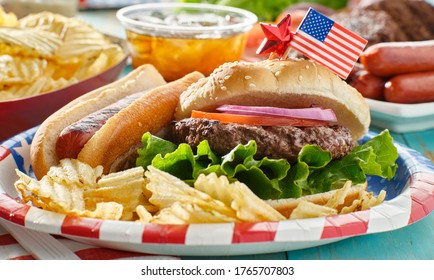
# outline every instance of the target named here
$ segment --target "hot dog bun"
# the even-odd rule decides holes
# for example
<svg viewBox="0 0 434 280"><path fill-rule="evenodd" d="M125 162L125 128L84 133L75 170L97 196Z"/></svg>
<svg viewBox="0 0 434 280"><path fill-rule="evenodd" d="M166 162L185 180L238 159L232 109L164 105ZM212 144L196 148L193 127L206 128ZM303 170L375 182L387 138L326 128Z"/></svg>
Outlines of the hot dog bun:
<svg viewBox="0 0 434 280"><path fill-rule="evenodd" d="M237 62L224 64L215 70L207 79L193 85L188 90L182 94L175 116L179 120L190 116L192 110L212 111L217 107L224 104L259 106L271 106L287 108L303 108L317 105L333 109L338 119L338 124L350 129L354 139L360 139L368 130L370 119L369 107L359 92L326 68L312 61L299 59L289 59L287 60L266 60L259 62Z"/></svg>
<svg viewBox="0 0 434 280"><path fill-rule="evenodd" d="M48 172L50 166L57 165L59 161L56 155L55 144L60 133L65 127L79 120L85 116L114 102L132 93L162 85L166 83L164 79L152 65L144 65L134 70L124 77L114 82L85 94L69 103L57 111L45 120L38 129L31 144L30 154L32 166L36 177L40 178Z"/></svg>
<svg viewBox="0 0 434 280"><path fill-rule="evenodd" d="M127 96L140 91L154 89L149 91L154 94L158 94L158 88L167 83L153 65L142 65L132 71L124 77L110 84L90 92L71 102L56 112L44 121L39 128L36 133L31 146L30 156L34 172L37 178L42 178L48 171L50 167L59 163L59 159L56 154L56 141L61 131L66 127L91 113L107 106ZM138 112L131 112L132 117L125 118L126 113L121 114L124 118L123 121L118 121L117 129L123 126L126 126L129 120L133 121ZM109 162L104 161L98 163L104 166L104 170L110 170ZM166 108L163 114L167 115L173 112L170 112L171 108ZM193 74L197 77L202 77L202 74ZM103 149L99 149L93 152L96 153ZM147 125L142 123L145 130ZM109 126L109 129L113 130L113 126Z"/></svg>

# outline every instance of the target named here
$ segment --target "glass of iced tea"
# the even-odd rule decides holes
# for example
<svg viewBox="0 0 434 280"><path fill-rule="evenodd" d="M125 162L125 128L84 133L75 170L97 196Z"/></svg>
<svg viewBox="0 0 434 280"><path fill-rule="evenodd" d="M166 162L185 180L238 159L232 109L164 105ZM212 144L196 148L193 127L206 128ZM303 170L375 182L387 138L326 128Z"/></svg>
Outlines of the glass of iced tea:
<svg viewBox="0 0 434 280"><path fill-rule="evenodd" d="M256 15L245 10L226 6L207 4L177 3L153 3L151 4L141 4L129 6L121 9L117 12L117 17L125 28L128 42L130 46L133 67L145 64L153 64L167 81L175 80L193 71L198 71L207 76L222 63L240 60L244 50L248 32L257 20Z"/></svg>

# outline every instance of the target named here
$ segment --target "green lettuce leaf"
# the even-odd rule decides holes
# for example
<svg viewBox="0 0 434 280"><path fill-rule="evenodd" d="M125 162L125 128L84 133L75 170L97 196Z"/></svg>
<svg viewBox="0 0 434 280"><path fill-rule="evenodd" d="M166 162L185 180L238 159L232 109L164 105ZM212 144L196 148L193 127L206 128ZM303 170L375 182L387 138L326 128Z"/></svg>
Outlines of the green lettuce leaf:
<svg viewBox="0 0 434 280"><path fill-rule="evenodd" d="M209 145L207 140L203 140L205 141L200 142L197 148L197 152L195 156L195 161L193 164L193 179L196 179L201 173L206 174L213 173L217 173L218 176L223 175L221 168L221 159L214 154Z"/></svg>
<svg viewBox="0 0 434 280"><path fill-rule="evenodd" d="M366 175L380 176L390 180L395 174L397 167L396 160L399 154L387 129L365 143L358 146L348 155L338 160L333 160L329 152L323 150L319 147L314 145L306 145L301 150L297 162L291 166L285 159L273 159L263 158L259 160L254 158L257 148L256 143L251 141L244 145L239 145L227 154L221 157L216 156L210 147L207 141L201 141L195 153L188 144L181 144L177 147L170 142L145 133L142 139L143 147L139 151L138 165L145 167L150 164L179 178L190 184L194 182L201 173L207 174L213 172L227 176L230 181L237 180L244 183L257 195L262 199L295 198L304 195L324 192L332 189L341 187L343 182L350 180L355 184L366 182ZM161 148L161 154L156 153Z"/></svg>
<svg viewBox="0 0 434 280"><path fill-rule="evenodd" d="M164 155L171 152L175 151L178 146L171 142L152 135L152 134L148 132L143 134L141 142L142 142L142 148L138 150L138 157L136 160L136 166L146 166L150 165L155 156L159 154Z"/></svg>
<svg viewBox="0 0 434 280"><path fill-rule="evenodd" d="M396 148L393 144L393 140L388 131L389 130L385 130L365 143L354 148L351 153L339 160L333 160L326 167L313 171L310 175L308 181L309 186L311 186L310 193L318 193L326 191L340 186L341 181L350 180L355 184L366 182L366 175L380 176L389 180L393 178L397 168L396 161L398 157L398 153Z"/></svg>
<svg viewBox="0 0 434 280"><path fill-rule="evenodd" d="M255 160L254 156L257 150L256 141L250 141L245 145L239 145L226 155L222 157L222 161L221 166L224 174L230 178L234 178L239 181L244 183L257 195L262 198L273 197L280 196L281 191L279 185L279 181L286 177L287 173L290 168L290 164L286 160L280 159L269 159L265 157L260 160Z"/></svg>
<svg viewBox="0 0 434 280"><path fill-rule="evenodd" d="M193 174L195 163L195 157L191 148L188 144L183 143L179 145L177 149L174 152L165 154L164 157L160 154L153 159L151 165L161 170L169 173L183 180L190 180L194 179Z"/></svg>
<svg viewBox="0 0 434 280"><path fill-rule="evenodd" d="M378 135L369 141L362 145L358 146L354 149L355 153L361 152L366 149L372 149L371 157L368 157L366 161L361 162L360 165L366 174L380 176L389 180L393 178L396 172L397 166L395 163L398 157L397 150L393 143L393 138L387 130L382 132Z"/></svg>

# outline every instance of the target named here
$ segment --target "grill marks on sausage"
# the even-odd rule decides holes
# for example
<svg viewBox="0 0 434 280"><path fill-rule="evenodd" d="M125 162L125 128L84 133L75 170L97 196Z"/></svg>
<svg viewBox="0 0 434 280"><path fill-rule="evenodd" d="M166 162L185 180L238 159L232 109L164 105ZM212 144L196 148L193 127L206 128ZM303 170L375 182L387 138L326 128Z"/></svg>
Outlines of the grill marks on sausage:
<svg viewBox="0 0 434 280"><path fill-rule="evenodd" d="M106 122L110 118L124 108L128 106L145 94L146 90L142 92L136 93L128 96L81 119L65 128L60 134L56 143L56 152L59 159L68 158L76 158L84 146L90 139Z"/></svg>
<svg viewBox="0 0 434 280"><path fill-rule="evenodd" d="M188 143L194 150L202 140L208 140L210 147L216 154L223 155L227 153L239 144L247 144L249 140L255 140L257 144L257 158L265 157L277 159L284 158L291 162L296 161L298 155L303 146L307 144L313 144L317 145L323 149L330 151L333 158L340 158L346 155L354 148L355 144L351 136L349 129L338 125L332 126L297 127L289 126L279 126L267 127L243 125L234 123L224 124L218 121L203 119L188 118L180 121L172 123L166 138L177 144Z"/></svg>

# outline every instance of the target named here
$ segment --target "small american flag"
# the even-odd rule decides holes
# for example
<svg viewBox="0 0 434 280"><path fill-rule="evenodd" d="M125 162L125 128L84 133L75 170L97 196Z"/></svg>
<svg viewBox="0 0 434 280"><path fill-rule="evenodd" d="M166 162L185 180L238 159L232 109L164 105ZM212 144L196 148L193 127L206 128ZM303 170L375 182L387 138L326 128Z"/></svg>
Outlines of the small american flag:
<svg viewBox="0 0 434 280"><path fill-rule="evenodd" d="M342 78L346 79L354 66L367 43L367 40L352 32L311 8L308 12L290 41L290 46L315 61L326 66Z"/></svg>

